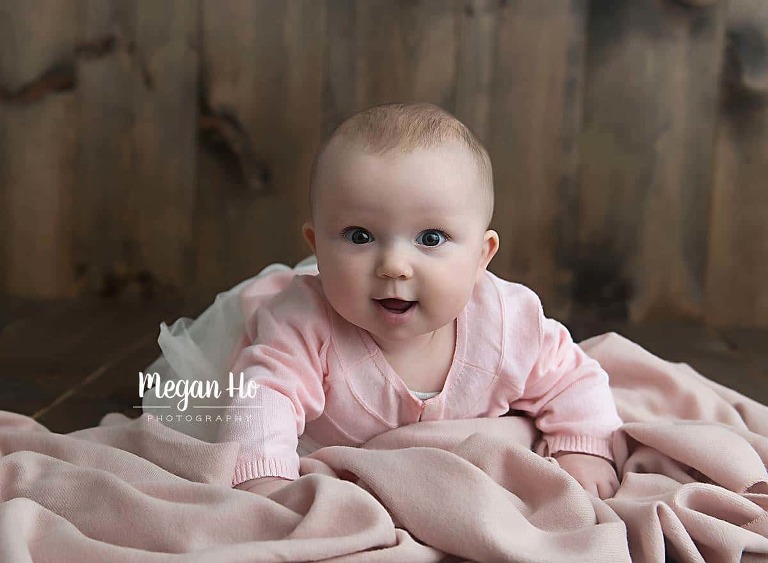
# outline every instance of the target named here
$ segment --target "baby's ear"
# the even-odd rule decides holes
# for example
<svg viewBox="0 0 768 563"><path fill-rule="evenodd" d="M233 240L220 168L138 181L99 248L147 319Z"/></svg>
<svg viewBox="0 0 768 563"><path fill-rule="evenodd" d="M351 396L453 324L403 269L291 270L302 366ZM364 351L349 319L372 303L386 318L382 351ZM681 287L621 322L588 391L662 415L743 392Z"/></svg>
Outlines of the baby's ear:
<svg viewBox="0 0 768 563"><path fill-rule="evenodd" d="M478 270L476 280L479 283L488 265L499 249L499 237L497 232L493 230L487 230L484 235L481 252L481 258L478 266Z"/></svg>
<svg viewBox="0 0 768 563"><path fill-rule="evenodd" d="M312 226L311 222L305 222L302 227L302 234L304 238L307 242L311 249L314 255L316 253L315 236L315 232Z"/></svg>

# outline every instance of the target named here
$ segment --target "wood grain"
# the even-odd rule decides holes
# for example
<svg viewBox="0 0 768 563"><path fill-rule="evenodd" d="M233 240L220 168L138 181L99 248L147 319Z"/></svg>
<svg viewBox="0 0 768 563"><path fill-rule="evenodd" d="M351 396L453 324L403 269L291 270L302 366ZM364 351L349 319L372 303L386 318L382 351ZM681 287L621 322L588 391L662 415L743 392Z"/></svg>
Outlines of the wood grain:
<svg viewBox="0 0 768 563"><path fill-rule="evenodd" d="M459 47L457 69L455 115L464 123L485 143L489 139L493 112L493 85L496 75L497 50L499 27L498 7L500 3L496 0L472 0L465 3L461 15L459 33Z"/></svg>
<svg viewBox="0 0 768 563"><path fill-rule="evenodd" d="M307 192L313 153L320 142L322 90L326 29L325 3L302 0L282 1L203 1L203 45L204 61L202 95L212 115L225 116L240 127L248 139L251 151L264 165L265 189L254 193L233 174L226 158L213 142L202 143L199 152L199 202L197 220L199 232L196 269L197 286L200 291L222 290L251 275L271 262L295 263L310 252L300 235L300 226L308 217Z"/></svg>
<svg viewBox="0 0 768 563"><path fill-rule="evenodd" d="M4 382L0 392L0 402L15 411L31 415L43 410L84 380L105 362L121 358L133 350L138 340L147 338L156 341L160 321L171 321L184 309L177 301L137 307L135 303L106 303L94 300L76 300L78 301L55 302L44 311L31 315L22 316L4 328L0 335L0 373ZM136 381L137 372L125 374L132 382Z"/></svg>
<svg viewBox="0 0 768 563"><path fill-rule="evenodd" d="M82 3L82 26L77 46L78 100L78 135L77 188L74 193L74 202L79 218L75 225L75 257L80 290L85 293L119 294L118 279L127 277L142 269L132 221L132 197L136 181L134 174L135 145L133 133L135 123L134 86L142 77L142 62L136 51L136 31L137 21L136 4L131 0L88 0Z"/></svg>
<svg viewBox="0 0 768 563"><path fill-rule="evenodd" d="M141 414L142 410L134 407L142 405L138 390L138 372L143 370L157 357L159 352L155 338L148 335L143 338L136 336L129 346L103 358L100 364L50 403L35 413L35 419L43 425L60 433L66 433L98 425L105 414L119 412L133 419Z"/></svg>
<svg viewBox="0 0 768 563"><path fill-rule="evenodd" d="M199 35L199 5L197 0L139 0L136 4L136 55L140 61L141 79L133 81L135 121L133 129L134 163L133 185L128 214L131 238L137 244L140 265L160 284L182 287L194 277L194 225L197 193L196 156L199 65L200 56Z"/></svg>
<svg viewBox="0 0 768 563"><path fill-rule="evenodd" d="M752 327L765 326L768 321L768 203L766 192L768 173L768 49L768 4L746 0L735 0L730 3L728 23L729 45L728 65L716 147L716 166L709 243L706 295L706 320L715 325Z"/></svg>
<svg viewBox="0 0 768 563"><path fill-rule="evenodd" d="M500 235L501 247L490 269L504 277L527 284L538 292L550 312L556 315L564 314L569 295L561 289L568 284L568 271L560 267L560 229L570 229L568 215L574 211L568 203L574 198L576 146L574 136L579 124L587 3L575 0L568 2L546 2L528 1L499 3L495 68L491 99L493 119L488 132L488 144L495 170L496 206L493 223Z"/></svg>
<svg viewBox="0 0 768 563"><path fill-rule="evenodd" d="M724 43L724 3L694 10L673 2L654 0L597 0L591 4L583 130L581 136L579 262L575 271L578 284L591 288L591 306L609 307L612 301L624 301L630 318L701 317L705 273L714 141L721 60Z"/></svg>
<svg viewBox="0 0 768 563"><path fill-rule="evenodd" d="M766 330L737 328L738 329L724 329L720 331L724 339L728 342L730 347L749 357L758 369L762 371L762 380L768 383L768 334Z"/></svg>
<svg viewBox="0 0 768 563"><path fill-rule="evenodd" d="M383 102L415 100L437 103L467 123L488 146L494 164L497 196L494 221L503 244L490 269L503 277L525 283L538 292L551 316L604 319L698 319L714 325L765 326L768 321L768 238L763 184L768 160L768 59L768 8L763 0L700 1L646 0L185 0L9 0L0 4L0 293L41 298L94 294L129 300L181 294L205 300L274 262L295 263L310 252L299 231L308 216L307 189L314 152L333 127L355 112Z"/></svg>
<svg viewBox="0 0 768 563"><path fill-rule="evenodd" d="M3 93L0 106L0 230L0 291L19 296L51 297L72 295L75 291L75 277L72 265L72 195L74 188L74 163L76 152L76 99L74 93L74 47L78 23L77 12L67 0L48 0L31 3L18 0L3 3L0 7L0 89Z"/></svg>
<svg viewBox="0 0 768 563"><path fill-rule="evenodd" d="M368 107L389 102L416 101L436 103L449 111L455 111L455 102L458 17L460 2L433 0L415 2L406 0L357 2L353 0L328 3L328 66L325 82L324 133L328 133L345 118Z"/></svg>

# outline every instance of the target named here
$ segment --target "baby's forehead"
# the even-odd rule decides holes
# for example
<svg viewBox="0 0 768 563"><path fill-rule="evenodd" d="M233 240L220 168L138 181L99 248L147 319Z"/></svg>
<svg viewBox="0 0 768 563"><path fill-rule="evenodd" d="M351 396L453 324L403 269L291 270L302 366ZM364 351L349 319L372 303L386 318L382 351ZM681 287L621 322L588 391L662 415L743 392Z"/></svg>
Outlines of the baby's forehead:
<svg viewBox="0 0 768 563"><path fill-rule="evenodd" d="M406 145L381 148L377 147L370 147L364 142L342 139L334 139L325 148L319 159L319 166L326 175L330 174L335 176L350 170L358 171L367 167L387 168L394 162L407 159L413 164L422 164L426 167L434 167L439 170L445 167L455 168L462 167L471 172L479 171L476 160L469 149L457 141L451 140L437 144L412 147Z"/></svg>
<svg viewBox="0 0 768 563"><path fill-rule="evenodd" d="M326 144L318 156L310 188L310 203L313 217L319 204L341 197L347 202L346 192L359 190L364 186L370 197L392 198L387 189L393 174L397 174L398 185L409 184L411 178L424 178L430 189L444 191L449 188L454 195L463 199L472 207L472 203L481 203L487 214L492 207L492 197L487 192L493 189L488 184L475 156L470 149L458 141L450 140L430 146L404 147L371 147L366 142L347 138L335 138ZM410 192L400 194L411 200ZM419 183L414 181L414 190L418 189ZM376 179L385 180L379 184Z"/></svg>
<svg viewBox="0 0 768 563"><path fill-rule="evenodd" d="M323 163L323 170L319 177L323 192L332 193L347 187L350 183L366 185L369 190L384 189L391 181L412 184L412 190L418 190L420 185L417 179L426 180L428 184L439 184L453 187L455 177L465 179L460 191L474 190L481 180L476 166L470 155L463 154L453 148L441 147L420 147L406 152L396 148L381 152L370 151L363 147L347 146L332 149Z"/></svg>

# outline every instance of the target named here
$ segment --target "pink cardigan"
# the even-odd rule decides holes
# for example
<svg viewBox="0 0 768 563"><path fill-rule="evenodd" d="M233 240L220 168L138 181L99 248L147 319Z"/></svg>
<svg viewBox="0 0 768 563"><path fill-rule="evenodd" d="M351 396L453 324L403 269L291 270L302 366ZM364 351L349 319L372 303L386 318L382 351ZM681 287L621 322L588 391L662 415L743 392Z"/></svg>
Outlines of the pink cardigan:
<svg viewBox="0 0 768 563"><path fill-rule="evenodd" d="M237 411L240 420L222 426L219 441L236 441L242 445L232 485L257 477L272 476L297 479L300 460L296 451L300 434L316 445L359 445L390 429L420 421L501 416L513 408L531 415L542 433L548 454L564 451L588 453L612 459L611 435L620 425L605 371L573 342L565 326L544 316L539 298L525 286L504 281L488 271L457 320L455 355L442 392L425 402L415 397L394 371L368 333L339 317L326 300L318 275L297 275L284 290L262 304L247 322L246 332L251 345L243 349L232 368L237 382L241 371L245 382L254 381L255 397L233 399L232 407L260 407Z"/></svg>

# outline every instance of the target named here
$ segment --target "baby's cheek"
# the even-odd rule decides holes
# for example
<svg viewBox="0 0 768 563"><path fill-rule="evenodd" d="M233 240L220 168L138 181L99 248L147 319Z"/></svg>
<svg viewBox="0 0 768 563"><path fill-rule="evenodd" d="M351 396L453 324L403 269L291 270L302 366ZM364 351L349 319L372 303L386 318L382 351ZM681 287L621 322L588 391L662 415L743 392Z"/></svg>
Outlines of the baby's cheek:
<svg viewBox="0 0 768 563"><path fill-rule="evenodd" d="M332 268L328 268L326 273L320 275L326 278L322 280L325 288L326 282L329 287L326 289L336 297L342 296L349 291L354 291L355 278L354 273L347 270L336 267Z"/></svg>
<svg viewBox="0 0 768 563"><path fill-rule="evenodd" d="M476 271L466 268L462 268L453 272L445 272L443 280L444 291L445 295L444 298L456 306L463 306L470 298L475 285L476 275Z"/></svg>

